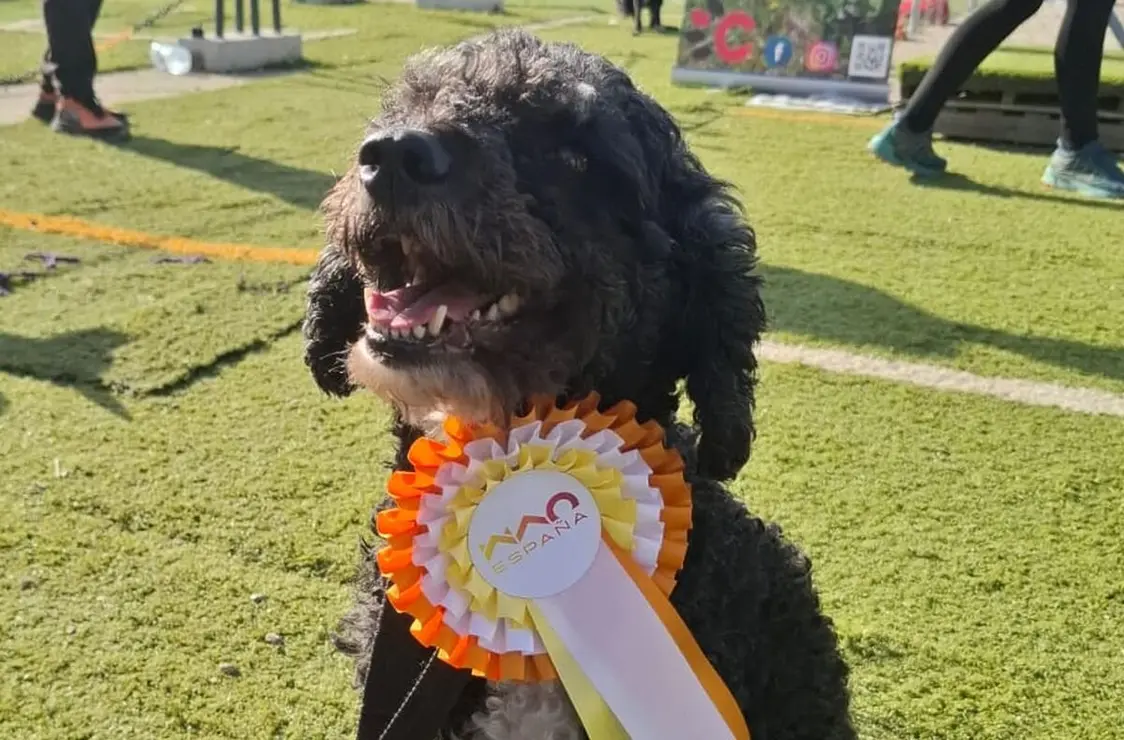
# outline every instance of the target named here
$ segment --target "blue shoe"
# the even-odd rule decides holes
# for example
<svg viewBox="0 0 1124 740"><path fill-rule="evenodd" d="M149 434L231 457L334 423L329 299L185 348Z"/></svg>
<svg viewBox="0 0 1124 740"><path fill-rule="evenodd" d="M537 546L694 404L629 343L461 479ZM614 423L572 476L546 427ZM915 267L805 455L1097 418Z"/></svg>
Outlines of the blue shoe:
<svg viewBox="0 0 1124 740"><path fill-rule="evenodd" d="M947 161L936 154L932 147L932 131L916 133L909 130L900 121L896 121L871 139L867 147L874 155L883 161L895 166L902 167L922 177L937 177L947 170Z"/></svg>
<svg viewBox="0 0 1124 740"><path fill-rule="evenodd" d="M1124 198L1124 175L1117 157L1096 140L1075 151L1067 148L1059 141L1042 178L1043 182L1052 187L1092 197L1105 198Z"/></svg>

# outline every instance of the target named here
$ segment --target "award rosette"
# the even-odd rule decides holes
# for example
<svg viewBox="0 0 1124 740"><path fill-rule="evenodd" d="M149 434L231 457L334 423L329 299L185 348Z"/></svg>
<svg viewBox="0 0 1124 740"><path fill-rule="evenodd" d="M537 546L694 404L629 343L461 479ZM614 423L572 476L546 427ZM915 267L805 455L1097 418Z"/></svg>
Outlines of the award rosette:
<svg viewBox="0 0 1124 740"><path fill-rule="evenodd" d="M388 544L376 554L379 568L388 579L387 600L394 608L415 618L411 632L424 645L437 648L439 659L493 681L561 681L591 740L652 740L692 738L748 740L749 733L739 707L668 600L685 557L692 502L679 455L663 446L663 431L656 422L636 423L634 406L626 401L600 413L596 395L561 408L542 401L504 430L490 425L469 426L452 417L445 422L446 443L422 437L407 452L414 470L394 472L387 487L394 506L377 514L376 529Z"/></svg>

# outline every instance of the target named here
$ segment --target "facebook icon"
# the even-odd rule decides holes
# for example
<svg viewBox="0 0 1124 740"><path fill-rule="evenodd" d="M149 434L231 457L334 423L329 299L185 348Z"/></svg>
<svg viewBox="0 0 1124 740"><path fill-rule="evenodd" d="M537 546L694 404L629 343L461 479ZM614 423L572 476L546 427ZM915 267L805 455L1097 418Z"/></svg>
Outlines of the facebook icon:
<svg viewBox="0 0 1124 740"><path fill-rule="evenodd" d="M786 66L792 58L793 52L793 46L791 41L787 37L778 35L769 36L764 46L763 53L765 65L769 68L782 67Z"/></svg>

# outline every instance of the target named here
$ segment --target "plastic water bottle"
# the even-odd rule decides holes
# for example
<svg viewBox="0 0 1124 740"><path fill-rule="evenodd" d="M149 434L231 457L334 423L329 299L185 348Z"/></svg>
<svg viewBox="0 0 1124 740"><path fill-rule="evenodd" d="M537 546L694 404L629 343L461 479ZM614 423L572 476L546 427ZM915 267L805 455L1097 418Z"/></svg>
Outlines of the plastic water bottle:
<svg viewBox="0 0 1124 740"><path fill-rule="evenodd" d="M175 44L170 44L153 41L150 47L150 59L153 67L160 71L179 76L188 74L192 71L193 63L191 51L185 47Z"/></svg>

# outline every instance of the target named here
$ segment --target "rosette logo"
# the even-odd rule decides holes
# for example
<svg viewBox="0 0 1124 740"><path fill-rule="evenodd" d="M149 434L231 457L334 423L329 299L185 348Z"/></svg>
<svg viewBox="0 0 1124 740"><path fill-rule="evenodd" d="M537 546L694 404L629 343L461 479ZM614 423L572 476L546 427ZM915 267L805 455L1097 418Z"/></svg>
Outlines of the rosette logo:
<svg viewBox="0 0 1124 740"><path fill-rule="evenodd" d="M528 514L523 516L514 532L508 527L501 533L489 535L486 542L478 546L495 573L502 573L505 568L518 565L541 549L551 545L569 533L573 528L590 517L580 511L580 501L574 493L562 490L548 498L543 515ZM500 555L506 557L496 557L496 550L504 546Z"/></svg>
<svg viewBox="0 0 1124 740"><path fill-rule="evenodd" d="M469 557L480 576L500 592L523 598L538 598L558 593L573 585L587 571L598 551L601 541L600 513L593 495L576 478L560 472L547 470L530 470L515 474L494 487L481 501L474 511L468 530Z"/></svg>
<svg viewBox="0 0 1124 740"><path fill-rule="evenodd" d="M817 73L825 73L834 72L838 63L838 50L834 42L820 41L812 45L808 50L805 56L805 66L809 71Z"/></svg>

